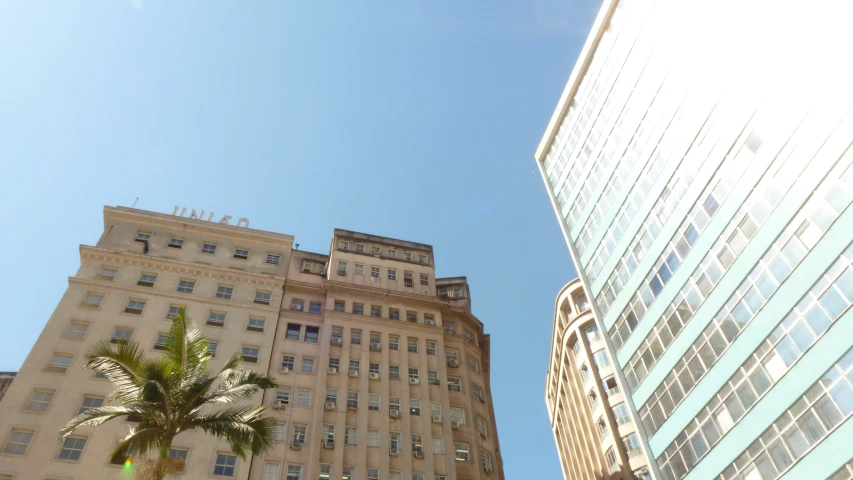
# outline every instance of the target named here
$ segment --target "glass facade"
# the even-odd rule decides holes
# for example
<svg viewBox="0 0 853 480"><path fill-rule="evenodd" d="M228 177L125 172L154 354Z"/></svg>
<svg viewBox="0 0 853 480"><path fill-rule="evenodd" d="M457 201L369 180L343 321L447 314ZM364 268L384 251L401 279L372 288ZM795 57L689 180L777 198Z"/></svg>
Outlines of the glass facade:
<svg viewBox="0 0 853 480"><path fill-rule="evenodd" d="M853 388L848 350L853 343L853 209L853 99L836 81L818 88L813 79L834 77L834 61L818 61L817 51L836 48L820 28L798 40L806 45L781 61L771 50L791 43L786 29L766 27L767 2L693 2L689 11L676 1L606 1L535 156L626 399L615 416L636 421L644 427L630 445L655 460L656 479L775 479L789 474L802 478L848 478L850 455L822 442L836 435L853 435ZM798 20L803 29L820 24L809 12L773 3L774 16ZM808 66L807 75L783 74L792 60ZM737 16L727 15L725 9L744 6ZM724 29L727 40L709 39ZM759 61L753 53L765 46Z"/></svg>

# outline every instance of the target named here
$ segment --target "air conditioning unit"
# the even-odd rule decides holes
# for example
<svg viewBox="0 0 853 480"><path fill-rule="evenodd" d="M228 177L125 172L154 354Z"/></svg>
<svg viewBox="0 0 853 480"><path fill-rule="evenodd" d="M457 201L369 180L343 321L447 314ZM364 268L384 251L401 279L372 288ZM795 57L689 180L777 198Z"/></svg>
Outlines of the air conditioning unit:
<svg viewBox="0 0 853 480"><path fill-rule="evenodd" d="M337 405L333 402L325 402L325 410L330 411L331 411L335 410L336 406Z"/></svg>
<svg viewBox="0 0 853 480"><path fill-rule="evenodd" d="M334 445L335 445L334 441L324 441L323 444L323 448L326 449L334 449Z"/></svg>
<svg viewBox="0 0 853 480"><path fill-rule="evenodd" d="M301 450L302 444L303 443L299 443L295 442L290 444L290 449L293 450L297 450L295 451Z"/></svg>
<svg viewBox="0 0 853 480"><path fill-rule="evenodd" d="M288 373L292 371L292 369L288 367L283 367L281 370L282 373Z"/></svg>
<svg viewBox="0 0 853 480"><path fill-rule="evenodd" d="M381 351L381 343L377 342L371 342L370 345L370 350L373 351Z"/></svg>
<svg viewBox="0 0 853 480"><path fill-rule="evenodd" d="M291 310L300 311L302 311L304 306L296 303L292 303L290 307Z"/></svg>
<svg viewBox="0 0 853 480"><path fill-rule="evenodd" d="M413 287L413 280L409 279L405 279L404 282L406 287Z"/></svg>
<svg viewBox="0 0 853 480"><path fill-rule="evenodd" d="M273 408L277 410L281 410L285 409L286 405L285 401L279 400L275 400L273 404Z"/></svg>
<svg viewBox="0 0 853 480"><path fill-rule="evenodd" d="M331 375L335 375L339 372L338 371L337 369L333 367L329 367L328 370L328 374Z"/></svg>
<svg viewBox="0 0 853 480"><path fill-rule="evenodd" d="M488 466L484 467L484 472L487 474L491 474L492 472L492 468Z"/></svg>
<svg viewBox="0 0 853 480"><path fill-rule="evenodd" d="M331 345L340 346L342 345L342 338L338 337L332 337L331 340Z"/></svg>
<svg viewBox="0 0 853 480"><path fill-rule="evenodd" d="M431 416L431 419L433 423L441 423L442 421L442 419L440 415L435 414Z"/></svg>
<svg viewBox="0 0 853 480"><path fill-rule="evenodd" d="M409 378L409 384L414 385L419 385L420 382L418 378Z"/></svg>
<svg viewBox="0 0 853 480"><path fill-rule="evenodd" d="M423 450L414 450L413 453L414 458L422 459L424 458L424 454Z"/></svg>
<svg viewBox="0 0 853 480"><path fill-rule="evenodd" d="M452 429L456 430L457 429L461 426L460 422L456 421L451 421L451 423Z"/></svg>
<svg viewBox="0 0 853 480"><path fill-rule="evenodd" d="M369 374L369 378L372 380L379 380L380 378L380 377L379 373L371 372Z"/></svg>
<svg viewBox="0 0 853 480"><path fill-rule="evenodd" d="M392 408L393 409L389 409L389 417L394 418L399 418L400 416L400 411L401 410Z"/></svg>
<svg viewBox="0 0 853 480"><path fill-rule="evenodd" d="M485 399L483 397L479 396L474 395L476 396L475 397L479 402L484 403L485 403Z"/></svg>
<svg viewBox="0 0 853 480"><path fill-rule="evenodd" d="M346 270L344 269L338 269L337 271L338 275L342 276L346 276Z"/></svg>
<svg viewBox="0 0 853 480"><path fill-rule="evenodd" d="M451 358L447 360L447 364L449 367L453 367L455 368L459 366L459 361L456 359Z"/></svg>
<svg viewBox="0 0 853 480"><path fill-rule="evenodd" d="M400 452L400 450L395 448L391 448L390 450L389 448L389 455L394 456L398 456Z"/></svg>
<svg viewBox="0 0 853 480"><path fill-rule="evenodd" d="M349 376L352 377L358 377L359 375L359 371L357 370L349 370Z"/></svg>
<svg viewBox="0 0 853 480"><path fill-rule="evenodd" d="M429 379L428 382L429 384L434 385L440 385L440 380L438 379Z"/></svg>

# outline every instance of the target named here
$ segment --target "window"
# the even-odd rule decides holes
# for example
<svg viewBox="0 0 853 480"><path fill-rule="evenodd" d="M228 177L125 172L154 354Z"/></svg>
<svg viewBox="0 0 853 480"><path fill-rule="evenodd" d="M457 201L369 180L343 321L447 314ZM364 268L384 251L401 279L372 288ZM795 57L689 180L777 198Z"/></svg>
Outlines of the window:
<svg viewBox="0 0 853 480"><path fill-rule="evenodd" d="M223 326L225 322L226 316L226 312L214 311L210 311L209 316L207 321L207 325L216 326Z"/></svg>
<svg viewBox="0 0 853 480"><path fill-rule="evenodd" d="M150 240L152 234L149 232L138 232L134 240L137 241L142 242L146 242Z"/></svg>
<svg viewBox="0 0 853 480"><path fill-rule="evenodd" d="M293 340L298 341L300 337L301 325L293 323L288 323L286 330L286 340Z"/></svg>
<svg viewBox="0 0 853 480"><path fill-rule="evenodd" d="M293 425L291 435L292 443L300 445L306 443L307 427L303 425Z"/></svg>
<svg viewBox="0 0 853 480"><path fill-rule="evenodd" d="M419 380L419 369L417 368L409 368L408 371L408 377L411 383L412 380L417 381Z"/></svg>
<svg viewBox="0 0 853 480"><path fill-rule="evenodd" d="M456 459L458 461L470 462L470 459L469 447L468 443L455 443Z"/></svg>
<svg viewBox="0 0 853 480"><path fill-rule="evenodd" d="M426 340L426 353L429 355L437 355L437 346L435 341Z"/></svg>
<svg viewBox="0 0 853 480"><path fill-rule="evenodd" d="M336 389L331 388L327 388L326 390L325 401L326 403L330 403L336 406L337 406L338 390Z"/></svg>
<svg viewBox="0 0 853 480"><path fill-rule="evenodd" d="M589 343L601 340L599 331L596 325L592 325L584 330L584 333Z"/></svg>
<svg viewBox="0 0 853 480"><path fill-rule="evenodd" d="M362 338L362 334L361 330L352 330L351 333L351 344L355 345L359 345L363 342L361 342Z"/></svg>
<svg viewBox="0 0 853 480"><path fill-rule="evenodd" d="M302 361L301 370L302 373L310 373L308 374L314 373L315 359L303 357Z"/></svg>
<svg viewBox="0 0 853 480"><path fill-rule="evenodd" d="M324 276L325 276L325 268L326 264L322 263L318 263L316 269L317 273L319 273Z"/></svg>
<svg viewBox="0 0 853 480"><path fill-rule="evenodd" d="M371 278L376 278L376 279L380 278L380 267L374 266L372 266L371 269Z"/></svg>
<svg viewBox="0 0 853 480"><path fill-rule="evenodd" d="M102 407L104 403L104 399L101 397L90 396L86 395L88 396L84 396L83 402L78 410L77 415L81 415L90 409Z"/></svg>
<svg viewBox="0 0 853 480"><path fill-rule="evenodd" d="M325 464L321 463L319 466L319 470L320 474L318 478L321 480L329 480L332 472L332 468L331 464Z"/></svg>
<svg viewBox="0 0 853 480"><path fill-rule="evenodd" d="M387 276L389 280L396 280L397 278L397 274L396 269L392 269L390 267L387 271Z"/></svg>
<svg viewBox="0 0 853 480"><path fill-rule="evenodd" d="M341 240L339 243L339 248L343 250L348 250L349 248L349 242L347 241Z"/></svg>
<svg viewBox="0 0 853 480"><path fill-rule="evenodd" d="M635 433L631 433L622 438L622 441L628 456L633 457L641 454L642 452L637 435Z"/></svg>
<svg viewBox="0 0 853 480"><path fill-rule="evenodd" d="M446 288L438 288L437 291L438 296L442 297L446 297L448 294L448 293Z"/></svg>
<svg viewBox="0 0 853 480"><path fill-rule="evenodd" d="M451 323L444 323L444 326L445 334L451 335L455 335L456 331L455 328L455 324Z"/></svg>
<svg viewBox="0 0 853 480"><path fill-rule="evenodd" d="M371 248L373 254L380 254L381 252L381 247L377 246L372 246L372 250Z"/></svg>
<svg viewBox="0 0 853 480"><path fill-rule="evenodd" d="M412 252L403 252L403 256L404 260L408 261L412 261Z"/></svg>
<svg viewBox="0 0 853 480"><path fill-rule="evenodd" d="M357 445L357 437L358 435L356 427L346 426L345 429L345 445Z"/></svg>
<svg viewBox="0 0 853 480"><path fill-rule="evenodd" d="M16 429L13 429L2 452L11 455L24 456L33 438L33 432Z"/></svg>
<svg viewBox="0 0 853 480"><path fill-rule="evenodd" d="M469 368L475 372L479 372L479 365L478 361L474 358L470 356L468 358L468 362Z"/></svg>
<svg viewBox="0 0 853 480"><path fill-rule="evenodd" d="M427 255L423 254L419 254L419 262L422 263L427 263Z"/></svg>
<svg viewBox="0 0 853 480"><path fill-rule="evenodd" d="M461 426L462 425L467 425L465 410L461 408L456 408L450 407L450 418L451 422Z"/></svg>
<svg viewBox="0 0 853 480"><path fill-rule="evenodd" d="M357 409L359 401L359 392L347 392L347 409Z"/></svg>
<svg viewBox="0 0 853 480"><path fill-rule="evenodd" d="M349 371L354 372L360 372L360 361L358 360L350 359L349 364Z"/></svg>
<svg viewBox="0 0 853 480"><path fill-rule="evenodd" d="M25 410L42 413L46 412L51 403L54 396L54 391L34 390L31 395L30 399L25 408Z"/></svg>
<svg viewBox="0 0 853 480"><path fill-rule="evenodd" d="M335 442L335 425L329 424L323 424L322 431L322 438L324 442Z"/></svg>
<svg viewBox="0 0 853 480"><path fill-rule="evenodd" d="M409 404L410 414L416 416L420 416L421 412L421 404L420 400L416 399L410 399Z"/></svg>
<svg viewBox="0 0 853 480"><path fill-rule="evenodd" d="M392 350L399 350L399 337L395 335L390 335L389 338L389 349Z"/></svg>
<svg viewBox="0 0 853 480"><path fill-rule="evenodd" d="M356 252L360 253L364 253L365 251L365 245L363 244L358 244L357 242L356 247Z"/></svg>
<svg viewBox="0 0 853 480"><path fill-rule="evenodd" d="M117 269L104 267L99 271L98 275L101 279L109 281L113 281L117 273Z"/></svg>
<svg viewBox="0 0 853 480"><path fill-rule="evenodd" d="M149 287L153 287L157 279L157 275L148 273L142 273L137 281L137 285L142 286Z"/></svg>
<svg viewBox="0 0 853 480"><path fill-rule="evenodd" d="M380 395L376 394L368 394L368 410L373 411L380 411Z"/></svg>
<svg viewBox="0 0 853 480"><path fill-rule="evenodd" d="M279 442L284 442L286 439L286 423L276 423L273 425L272 440Z"/></svg>
<svg viewBox="0 0 853 480"><path fill-rule="evenodd" d="M90 308L99 308L104 298L104 294L88 292L84 298L83 303L82 301L82 306Z"/></svg>
<svg viewBox="0 0 853 480"><path fill-rule="evenodd" d="M484 435L484 436L488 434L487 422L486 421L483 417L478 415L476 421L477 429L480 434Z"/></svg>
<svg viewBox="0 0 853 480"><path fill-rule="evenodd" d="M319 326L306 326L305 331L304 341L310 343L315 343L315 344L319 342Z"/></svg>
<svg viewBox="0 0 853 480"><path fill-rule="evenodd" d="M604 379L602 381L604 391L607 393L608 397L616 394L620 392L618 385L616 381L615 376L611 375Z"/></svg>
<svg viewBox="0 0 853 480"><path fill-rule="evenodd" d="M277 462L264 462L262 473L262 480L280 480L280 464Z"/></svg>
<svg viewBox="0 0 853 480"><path fill-rule="evenodd" d="M412 480L425 480L424 474L423 473L413 472L412 475Z"/></svg>
<svg viewBox="0 0 853 480"><path fill-rule="evenodd" d="M133 333L133 329L121 328L116 328L111 339L111 343L116 344L120 343L125 344L131 339Z"/></svg>
<svg viewBox="0 0 853 480"><path fill-rule="evenodd" d="M389 319L395 320L399 320L400 318L399 310L398 310L394 308L390 308L389 311Z"/></svg>
<svg viewBox="0 0 853 480"><path fill-rule="evenodd" d="M282 356L281 369L285 371L293 371L295 368L295 356L293 355L285 354Z"/></svg>
<svg viewBox="0 0 853 480"><path fill-rule="evenodd" d="M278 254L267 254L266 258L265 263L275 265L280 265L281 256Z"/></svg>
<svg viewBox="0 0 853 480"><path fill-rule="evenodd" d="M312 314L321 314L322 312L322 303L318 302L310 302L309 307L309 313Z"/></svg>
<svg viewBox="0 0 853 480"><path fill-rule="evenodd" d="M468 330L465 330L465 337L468 341L473 342L475 342L475 339L473 333Z"/></svg>
<svg viewBox="0 0 853 480"><path fill-rule="evenodd" d="M408 338L408 352L413 353L418 353L418 342L417 338L410 338L412 337Z"/></svg>
<svg viewBox="0 0 853 480"><path fill-rule="evenodd" d="M342 480L356 480L356 471L355 467L344 465L343 470Z"/></svg>
<svg viewBox="0 0 853 480"><path fill-rule="evenodd" d="M201 253L208 254L215 254L216 250L216 244L204 243L201 250Z"/></svg>
<svg viewBox="0 0 853 480"><path fill-rule="evenodd" d="M49 364L45 370L52 373L65 373L68 369L71 363L73 358L71 355L63 354L54 354Z"/></svg>
<svg viewBox="0 0 853 480"><path fill-rule="evenodd" d="M358 275L363 275L364 273L364 265L362 264L355 264L355 274Z"/></svg>
<svg viewBox="0 0 853 480"><path fill-rule="evenodd" d="M263 291L256 291L255 296L253 302L256 304L266 305L270 305L271 301L271 292Z"/></svg>
<svg viewBox="0 0 853 480"><path fill-rule="evenodd" d="M602 349L593 353L593 359L596 366L600 368L610 365L609 359L604 349Z"/></svg>
<svg viewBox="0 0 853 480"><path fill-rule="evenodd" d="M225 454L217 454L213 474L217 476L222 476L233 477L235 472L236 464L236 456Z"/></svg>
<svg viewBox="0 0 853 480"><path fill-rule="evenodd" d="M263 332L265 328L265 318L259 317L250 316L248 321L247 330L258 332Z"/></svg>
<svg viewBox="0 0 853 480"><path fill-rule="evenodd" d="M417 316L416 312L407 311L406 316L408 322L413 323L417 323Z"/></svg>
<svg viewBox="0 0 853 480"><path fill-rule="evenodd" d="M89 323L78 321L71 321L70 325L64 334L64 337L77 340L84 338L88 330Z"/></svg>
<svg viewBox="0 0 853 480"><path fill-rule="evenodd" d="M414 451L423 455L423 447L422 436L419 434L411 434L411 439L413 453Z"/></svg>
<svg viewBox="0 0 853 480"><path fill-rule="evenodd" d="M373 468L367 468L367 480L379 480L379 469Z"/></svg>
<svg viewBox="0 0 853 480"><path fill-rule="evenodd" d="M339 372L340 370L340 359L337 357L330 357L328 367L330 371Z"/></svg>
<svg viewBox="0 0 853 480"><path fill-rule="evenodd" d="M483 393L480 387L475 384L472 384L472 388L473 396L478 400L482 402L484 399Z"/></svg>
<svg viewBox="0 0 853 480"><path fill-rule="evenodd" d="M302 407L311 407L311 400L312 392L309 390L303 390L299 389L301 390L297 390L296 405Z"/></svg>
<svg viewBox="0 0 853 480"><path fill-rule="evenodd" d="M458 364L459 359L458 350L454 348L446 348L445 350L445 354L446 358L449 362Z"/></svg>
<svg viewBox="0 0 853 480"><path fill-rule="evenodd" d="M441 404L442 403L434 401L430 402L430 412L431 418L436 418L441 419L442 417L442 413Z"/></svg>
<svg viewBox="0 0 853 480"><path fill-rule="evenodd" d="M209 340L208 343L208 353L212 356L210 357L215 357L218 347L218 342L216 341Z"/></svg>
<svg viewBox="0 0 853 480"><path fill-rule="evenodd" d="M244 362L251 363L257 363L259 356L259 349L255 347L243 346L242 349L242 358Z"/></svg>
<svg viewBox="0 0 853 480"><path fill-rule="evenodd" d="M279 387L276 391L276 401L286 405L290 403L290 397L291 391L289 387Z"/></svg>
<svg viewBox="0 0 853 480"><path fill-rule="evenodd" d="M87 440L85 437L68 437L63 442L57 457L58 459L76 461L80 459Z"/></svg>
<svg viewBox="0 0 853 480"><path fill-rule="evenodd" d="M233 287L220 285L219 284L215 297L226 300L231 300L233 295Z"/></svg>
<svg viewBox="0 0 853 480"><path fill-rule="evenodd" d="M609 447L606 452L605 455L609 466L613 466L616 465L617 461L617 457L615 451L613 447Z"/></svg>
<svg viewBox="0 0 853 480"><path fill-rule="evenodd" d="M460 378L456 377L448 377L447 381L448 383L448 391L453 392L462 393L462 383Z"/></svg>
<svg viewBox="0 0 853 480"><path fill-rule="evenodd" d="M424 324L429 325L435 326L436 324L434 316L431 314L424 314Z"/></svg>
<svg viewBox="0 0 853 480"><path fill-rule="evenodd" d="M399 380L400 378L400 373L399 366L397 365L389 365L389 379L392 380Z"/></svg>
<svg viewBox="0 0 853 480"><path fill-rule="evenodd" d="M428 383L430 384L437 385L441 382L439 382L438 373L437 371L428 371Z"/></svg>
<svg viewBox="0 0 853 480"><path fill-rule="evenodd" d="M141 315L144 309L146 302L142 300L130 299L128 302L126 307L124 311L126 313L137 315Z"/></svg>
<svg viewBox="0 0 853 480"><path fill-rule="evenodd" d="M407 287L412 287L413 285L413 273L408 271L404 271L404 285Z"/></svg>
<svg viewBox="0 0 853 480"><path fill-rule="evenodd" d="M443 455L445 453L444 446L444 438L439 436L440 437L432 437L432 441L433 451L434 454L439 454Z"/></svg>
<svg viewBox="0 0 853 480"><path fill-rule="evenodd" d="M308 273L312 272L313 264L312 262L308 261L303 261L302 268L302 272L306 272Z"/></svg>
<svg viewBox="0 0 853 480"><path fill-rule="evenodd" d="M363 315L364 311L364 307L363 304L353 303L352 308L352 313L354 314Z"/></svg>
<svg viewBox="0 0 853 480"><path fill-rule="evenodd" d="M624 403L620 403L612 407L615 419L618 425L622 425L628 423L630 420L629 414L626 406Z"/></svg>
<svg viewBox="0 0 853 480"><path fill-rule="evenodd" d="M367 436L367 446L376 448L380 447L380 431L378 430L368 429Z"/></svg>
<svg viewBox="0 0 853 480"><path fill-rule="evenodd" d="M429 284L429 275L427 274L420 274L420 284L424 286L428 286Z"/></svg>
<svg viewBox="0 0 853 480"><path fill-rule="evenodd" d="M482 465L485 471L490 472L491 472L492 468L491 458L488 452L482 451L481 452L481 459Z"/></svg>
<svg viewBox="0 0 853 480"><path fill-rule="evenodd" d="M177 289L178 292L192 294L196 283L194 280L193 280L180 280Z"/></svg>
<svg viewBox="0 0 853 480"><path fill-rule="evenodd" d="M382 317L382 310L381 306L371 306L371 311L370 315L374 317Z"/></svg>
<svg viewBox="0 0 853 480"><path fill-rule="evenodd" d="M369 364L369 373L379 375L380 373L380 364L371 362Z"/></svg>
<svg viewBox="0 0 853 480"><path fill-rule="evenodd" d="M462 287L457 286L453 286L455 287L452 287L452 297L456 298L460 298L464 296Z"/></svg>
<svg viewBox="0 0 853 480"><path fill-rule="evenodd" d="M338 261L338 264L337 271L339 275L346 275L347 269L347 262L345 261Z"/></svg>
<svg viewBox="0 0 853 480"><path fill-rule="evenodd" d="M286 480L302 480L302 465L296 465L288 464L287 469Z"/></svg>
<svg viewBox="0 0 853 480"><path fill-rule="evenodd" d="M389 248L387 251L387 256L391 258L395 258L397 257L396 252L396 250L392 249Z"/></svg>
<svg viewBox="0 0 853 480"><path fill-rule="evenodd" d="M186 462L188 458L188 448L174 447L169 449L169 457L174 459L178 459Z"/></svg>
<svg viewBox="0 0 853 480"><path fill-rule="evenodd" d="M249 254L249 251L250 250L238 247L235 250L233 257L239 259L243 259L243 260L247 259Z"/></svg>
<svg viewBox="0 0 853 480"><path fill-rule="evenodd" d="M334 311L339 312L345 312L345 303L344 301L336 300L334 303Z"/></svg>
<svg viewBox="0 0 853 480"><path fill-rule="evenodd" d="M393 452L399 452L401 448L402 439L401 438L401 433L392 431L389 434L389 440L390 450Z"/></svg>

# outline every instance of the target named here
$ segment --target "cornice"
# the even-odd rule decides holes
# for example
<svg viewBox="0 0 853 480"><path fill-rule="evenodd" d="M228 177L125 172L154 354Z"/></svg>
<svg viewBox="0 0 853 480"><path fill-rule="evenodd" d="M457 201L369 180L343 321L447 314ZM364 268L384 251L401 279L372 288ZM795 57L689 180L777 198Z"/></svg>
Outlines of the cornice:
<svg viewBox="0 0 853 480"><path fill-rule="evenodd" d="M131 252L111 250L100 247L96 247L81 245L80 250L81 259L101 261L117 265L135 266L145 269L153 269L158 271L175 273L192 278L212 278L228 282L239 283L247 283L272 289L280 289L284 286L285 278L277 276L260 274L213 266L197 264L174 259L144 255Z"/></svg>

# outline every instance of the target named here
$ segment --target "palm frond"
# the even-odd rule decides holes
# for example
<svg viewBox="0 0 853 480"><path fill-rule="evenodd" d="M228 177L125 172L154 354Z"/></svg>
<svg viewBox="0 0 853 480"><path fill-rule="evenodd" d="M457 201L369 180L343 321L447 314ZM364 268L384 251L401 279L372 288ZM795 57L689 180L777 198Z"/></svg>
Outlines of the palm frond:
<svg viewBox="0 0 853 480"><path fill-rule="evenodd" d="M109 339L94 343L86 355L87 362L85 368L92 369L106 377L113 385L115 389L113 396L122 401L135 399L139 394L145 379L140 374L140 368L144 361L144 354L137 342L132 340L118 344L114 351Z"/></svg>
<svg viewBox="0 0 853 480"><path fill-rule="evenodd" d="M165 357L172 361L175 369L183 380L193 382L204 373L208 362L212 356L209 352L209 343L193 320L186 313L182 307L177 315L173 320L170 331L166 338L165 347Z"/></svg>
<svg viewBox="0 0 853 480"><path fill-rule="evenodd" d="M149 451L159 449L163 444L165 431L161 428L149 426L138 426L130 429L128 435L119 442L115 449L110 453L109 458L111 463L122 461L129 456L145 456Z"/></svg>
<svg viewBox="0 0 853 480"><path fill-rule="evenodd" d="M265 416L267 407L256 406L240 406L232 407L206 415L202 415L189 419L181 430L199 428L209 434L219 437L224 437L229 441L232 451L245 460L247 452L258 455L268 451L273 445L272 435L276 421L273 417Z"/></svg>
<svg viewBox="0 0 853 480"><path fill-rule="evenodd" d="M212 393L204 398L205 403L221 404L224 403L234 403L241 398L249 398L253 396L261 389L276 388L278 385L273 379L265 374L256 372L251 370L239 370L232 371Z"/></svg>
<svg viewBox="0 0 853 480"><path fill-rule="evenodd" d="M150 414L145 408L137 406L103 406L101 407L91 408L71 420L59 430L58 440L62 441L78 428L85 426L98 426L114 418L131 415L138 415L145 416Z"/></svg>

